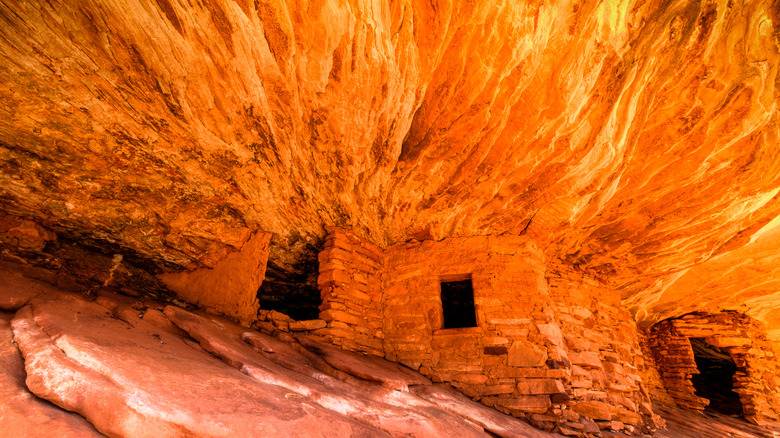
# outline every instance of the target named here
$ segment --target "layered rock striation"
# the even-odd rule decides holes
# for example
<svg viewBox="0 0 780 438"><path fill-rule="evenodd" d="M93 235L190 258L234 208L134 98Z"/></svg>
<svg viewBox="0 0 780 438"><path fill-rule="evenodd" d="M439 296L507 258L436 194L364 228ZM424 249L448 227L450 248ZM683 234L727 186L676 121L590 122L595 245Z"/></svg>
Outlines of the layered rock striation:
<svg viewBox="0 0 780 438"><path fill-rule="evenodd" d="M22 264L6 270L0 296L0 329L8 396L23 400L0 421L21 429L20 415L29 415L54 430L96 434L82 419L37 402L25 389L87 419L99 432L111 435L246 435L261 429L275 435L328 432L340 436L534 434L526 425L430 383L445 381L476 400L544 428L573 436L650 432L661 424L649 401L700 411L708 403L692 391L694 336L733 356L745 416L759 424L779 419L774 340L780 339L776 264L780 225L780 4L769 0L480 2L354 1L288 2L143 0L74 2L5 1L0 13L0 259ZM443 289L456 281L472 286L470 322L454 328L445 323ZM279 309L309 316L299 321L267 307L287 299L297 303ZM244 327L192 310L193 305L228 316ZM714 327L735 335L708 335ZM28 373L21 385L20 356Z"/></svg>
<svg viewBox="0 0 780 438"><path fill-rule="evenodd" d="M77 5L66 2L5 2L0 9L0 166L1 210L36 220L67 237L126 254L136 254L159 269L212 267L259 229L272 233L269 273L281 284L290 279L316 289L316 257L329 225L344 226L380 247L408 240L523 232L535 238L547 254L591 270L615 285L636 310L650 311L665 287L689 267L740 247L778 215L778 20L778 5L770 1L559 1L542 3L492 2L323 2L305 5L281 1L262 3L215 1L197 5L173 0L100 1Z"/></svg>

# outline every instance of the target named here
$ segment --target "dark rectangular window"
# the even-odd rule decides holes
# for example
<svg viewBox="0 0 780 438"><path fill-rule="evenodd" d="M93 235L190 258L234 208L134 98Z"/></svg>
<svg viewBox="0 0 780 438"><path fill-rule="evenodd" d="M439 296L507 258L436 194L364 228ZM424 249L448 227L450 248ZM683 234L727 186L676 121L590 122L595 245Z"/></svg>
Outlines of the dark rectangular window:
<svg viewBox="0 0 780 438"><path fill-rule="evenodd" d="M453 328L476 327L476 316L472 283L471 278L466 280L441 282L441 298L443 311L444 329Z"/></svg>

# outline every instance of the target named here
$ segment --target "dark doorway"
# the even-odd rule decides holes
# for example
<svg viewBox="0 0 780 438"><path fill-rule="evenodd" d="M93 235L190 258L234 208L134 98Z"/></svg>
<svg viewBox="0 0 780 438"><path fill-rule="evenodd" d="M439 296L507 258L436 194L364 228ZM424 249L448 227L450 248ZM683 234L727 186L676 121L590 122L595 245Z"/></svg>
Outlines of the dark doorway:
<svg viewBox="0 0 780 438"><path fill-rule="evenodd" d="M472 283L471 279L466 280L441 282L441 297L445 329L453 328L476 327L476 316Z"/></svg>
<svg viewBox="0 0 780 438"><path fill-rule="evenodd" d="M266 310L274 310L287 315L296 320L306 320L317 319L319 315L319 307L322 303L319 290L310 284L302 282L284 281L284 278L274 277L264 280L256 295L259 301L260 308Z"/></svg>
<svg viewBox="0 0 780 438"><path fill-rule="evenodd" d="M696 364L700 374L692 376L691 380L697 395L711 401L707 408L726 415L739 416L743 415L743 408L738 394L733 391L733 379L737 368L730 354L723 349L710 345L702 338L690 338L691 345L694 353Z"/></svg>
<svg viewBox="0 0 780 438"><path fill-rule="evenodd" d="M257 296L261 309L278 311L287 315L296 320L304 320L317 319L319 315L319 306L323 303L317 283L319 272L318 254L323 250L324 241L316 244L305 244L299 254L291 254L286 248L273 246L273 240L266 271L265 278L257 292Z"/></svg>

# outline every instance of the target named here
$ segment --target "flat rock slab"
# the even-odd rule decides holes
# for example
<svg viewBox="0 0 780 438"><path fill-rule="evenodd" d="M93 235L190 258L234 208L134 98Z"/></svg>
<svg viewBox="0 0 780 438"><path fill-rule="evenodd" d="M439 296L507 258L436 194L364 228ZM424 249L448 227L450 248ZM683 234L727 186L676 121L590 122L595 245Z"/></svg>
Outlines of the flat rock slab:
<svg viewBox="0 0 780 438"><path fill-rule="evenodd" d="M25 384L26 375L22 356L16 346L12 343L13 335L10 324L13 315L0 312L0 436L5 437L49 438L53 437L64 438L79 438L102 437L82 416L64 410L46 401L36 398L27 388Z"/></svg>
<svg viewBox="0 0 780 438"><path fill-rule="evenodd" d="M560 436L538 430L526 423L498 411L475 402L448 386L441 384L434 385L422 385L410 387L413 393L447 410L457 414L479 425L488 431L501 437L512 438L546 438Z"/></svg>
<svg viewBox="0 0 780 438"><path fill-rule="evenodd" d="M204 349L216 355L236 368L240 368L244 363L273 367L282 366L296 371L310 377L316 377L318 370L313 361L320 359L313 355L305 355L301 350L297 350L289 343L283 342L257 332L251 332L263 347L256 350L242 340L243 335L251 331L223 318L207 314L198 314L173 306L167 306L164 310L165 316L177 326L199 342Z"/></svg>
<svg viewBox="0 0 780 438"><path fill-rule="evenodd" d="M35 298L17 313L12 323L15 338L24 358L28 376L27 385L33 393L69 410L80 413L99 430L107 435L133 437L222 436L250 437L259 436L321 437L325 436L364 437L383 436L382 432L320 407L281 387L260 382L245 375L209 354L192 348L181 338L141 321L134 326L117 319L104 307L72 296L62 296L55 299Z"/></svg>
<svg viewBox="0 0 780 438"><path fill-rule="evenodd" d="M34 297L49 294L60 294L61 292L54 286L46 282L25 277L22 273L7 269L0 264L0 309L8 311L15 311L23 306Z"/></svg>
<svg viewBox="0 0 780 438"><path fill-rule="evenodd" d="M475 427L460 417L431 403L410 394L391 390L373 382L362 382L356 379L342 381L329 375L322 359L299 346L282 342L260 333L249 331L222 319L205 315L197 315L169 305L164 312L173 322L199 341L202 347L257 380L281 386L323 407L343 414L360 422L388 433L393 436L426 437L456 436L461 437L485 437L481 427ZM362 366L374 369L386 368L389 375L393 372L395 364L376 359ZM357 356L353 359L359 362L368 358Z"/></svg>
<svg viewBox="0 0 780 438"><path fill-rule="evenodd" d="M653 411L662 416L666 422L666 429L657 431L653 434L653 438L720 438L724 437L747 438L775 438L780 436L780 427L757 426L740 418L736 418L708 411L704 414L662 405L653 405Z"/></svg>
<svg viewBox="0 0 780 438"><path fill-rule="evenodd" d="M408 387L412 385L430 385L431 381L419 374L399 364L368 356L363 356L314 341L303 336L297 336L298 341L306 348L320 355L329 364L335 368L365 380L377 382L389 388L402 391L408 391Z"/></svg>

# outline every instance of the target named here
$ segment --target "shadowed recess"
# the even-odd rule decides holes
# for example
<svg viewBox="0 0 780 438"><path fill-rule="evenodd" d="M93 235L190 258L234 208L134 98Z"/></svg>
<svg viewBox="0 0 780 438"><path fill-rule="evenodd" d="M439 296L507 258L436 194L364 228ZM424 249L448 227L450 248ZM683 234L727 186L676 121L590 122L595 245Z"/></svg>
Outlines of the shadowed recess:
<svg viewBox="0 0 780 438"><path fill-rule="evenodd" d="M322 301L317 284L319 268L318 255L323 245L321 241L318 245L309 245L306 252L303 252L301 258L291 265L280 267L278 261L273 259L273 253L267 267L266 277L258 290L257 295L261 309L274 310L285 314L296 320L309 320L318 318L320 305Z"/></svg>
<svg viewBox="0 0 780 438"><path fill-rule="evenodd" d="M475 310L473 289L471 279L457 281L441 282L441 297L445 329L454 328L477 327Z"/></svg>
<svg viewBox="0 0 780 438"><path fill-rule="evenodd" d="M733 391L733 379L737 368L733 359L728 352L721 348L710 345L702 338L691 338L690 340L699 374L692 375L691 379L697 395L710 401L708 408L725 415L739 416L743 415L743 408L738 394Z"/></svg>

